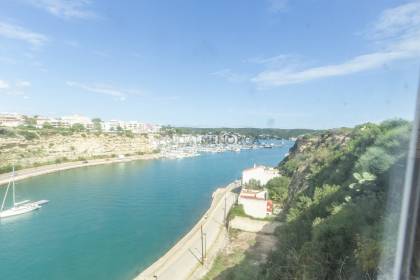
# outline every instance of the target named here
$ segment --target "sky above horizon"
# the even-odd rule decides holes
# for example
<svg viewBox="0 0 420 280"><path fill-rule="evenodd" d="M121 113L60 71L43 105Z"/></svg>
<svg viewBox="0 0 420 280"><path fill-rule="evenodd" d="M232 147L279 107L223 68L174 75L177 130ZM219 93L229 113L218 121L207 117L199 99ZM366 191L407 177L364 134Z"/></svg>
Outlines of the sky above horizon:
<svg viewBox="0 0 420 280"><path fill-rule="evenodd" d="M380 0L365 1L277 0L214 0L210 1L174 0L105 1L93 0L17 0L0 2L0 112L11 112L49 116L59 116L76 114L109 119L135 120L180 126L215 127L328 128L356 125L368 121L378 122L390 118L413 119L415 99L419 80L420 50L420 1L402 1Z"/></svg>

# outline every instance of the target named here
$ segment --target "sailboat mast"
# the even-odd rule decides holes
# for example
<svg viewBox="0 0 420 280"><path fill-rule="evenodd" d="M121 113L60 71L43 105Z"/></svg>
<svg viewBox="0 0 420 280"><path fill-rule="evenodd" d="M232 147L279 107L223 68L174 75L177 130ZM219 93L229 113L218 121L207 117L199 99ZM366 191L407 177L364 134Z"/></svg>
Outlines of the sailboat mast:
<svg viewBox="0 0 420 280"><path fill-rule="evenodd" d="M3 200L1 204L0 212L3 211L4 207L5 202L6 204L7 193L9 192L10 186L12 183L13 181L13 207L15 203L15 189L14 180L15 168L13 165L13 172L11 177L10 175L10 179L8 184L7 185L6 192L4 194Z"/></svg>
<svg viewBox="0 0 420 280"><path fill-rule="evenodd" d="M10 179L6 189L4 197L2 203L0 210L0 212L3 211L5 203L9 189L11 184L11 180Z"/></svg>

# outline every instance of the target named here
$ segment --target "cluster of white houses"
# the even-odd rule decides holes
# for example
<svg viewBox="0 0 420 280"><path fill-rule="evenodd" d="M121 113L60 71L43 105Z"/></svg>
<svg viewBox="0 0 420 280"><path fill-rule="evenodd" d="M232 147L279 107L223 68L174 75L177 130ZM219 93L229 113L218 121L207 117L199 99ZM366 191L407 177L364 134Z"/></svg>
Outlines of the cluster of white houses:
<svg viewBox="0 0 420 280"><path fill-rule="evenodd" d="M273 203L268 197L268 191L264 188L268 181L276 177L280 176L278 170L270 167L262 166L256 166L255 164L253 168L245 169L242 173L242 188L238 198L238 204L243 205L244 212L248 215L257 218L264 218L269 215L273 214ZM260 189L253 189L247 188L251 181L257 181L261 187Z"/></svg>
<svg viewBox="0 0 420 280"><path fill-rule="evenodd" d="M73 115L71 116L57 117L57 118L39 116L33 117L35 127L41 128L47 125L54 127L71 127L76 124L81 125L86 129L91 130L95 128L94 121L90 118L78 115ZM100 121L99 123L103 132L112 132L121 130L128 130L134 133L155 133L160 131L161 127L158 125L145 123L137 121L128 121L113 120L109 121ZM13 113L0 113L0 126L7 127L16 127L22 125L24 125L27 118L25 115Z"/></svg>

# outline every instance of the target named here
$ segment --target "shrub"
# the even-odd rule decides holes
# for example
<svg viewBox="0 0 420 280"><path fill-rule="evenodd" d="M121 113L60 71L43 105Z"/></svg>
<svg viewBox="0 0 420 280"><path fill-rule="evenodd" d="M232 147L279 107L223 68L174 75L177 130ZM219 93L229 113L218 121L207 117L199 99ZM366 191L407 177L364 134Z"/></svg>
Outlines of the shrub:
<svg viewBox="0 0 420 280"><path fill-rule="evenodd" d="M39 138L38 134L34 132L27 130L23 130L19 131L19 134L23 136L25 139L31 141L29 140L37 139Z"/></svg>
<svg viewBox="0 0 420 280"><path fill-rule="evenodd" d="M0 127L0 137L9 138L16 137L16 133L11 129Z"/></svg>
<svg viewBox="0 0 420 280"><path fill-rule="evenodd" d="M280 176L282 177L278 177L271 180L267 183L266 187L268 191L270 199L274 201L283 205L286 202L288 194L288 188L290 181L289 177L284 176Z"/></svg>
<svg viewBox="0 0 420 280"><path fill-rule="evenodd" d="M4 173L8 173L13 171L13 166L12 164L8 164L6 165L0 166L0 174ZM23 167L20 165L15 165L15 171L18 170L19 170Z"/></svg>

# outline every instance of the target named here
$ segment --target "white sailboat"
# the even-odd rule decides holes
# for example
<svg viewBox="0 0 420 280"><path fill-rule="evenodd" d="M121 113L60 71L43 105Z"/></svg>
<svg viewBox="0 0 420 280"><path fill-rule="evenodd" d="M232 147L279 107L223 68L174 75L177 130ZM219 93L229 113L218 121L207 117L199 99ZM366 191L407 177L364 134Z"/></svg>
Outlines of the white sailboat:
<svg viewBox="0 0 420 280"><path fill-rule="evenodd" d="M14 216L26 213L36 210L42 207L41 205L49 202L47 201L49 200L43 200L35 202L30 202L29 200L19 201L21 202L16 202L15 195L15 181L14 179L15 175L15 171L13 166L13 171L7 187L5 193L1 206L0 211L0 218L4 218L12 216ZM7 196L10 188L11 186L12 188L13 205L12 207L5 210L4 211Z"/></svg>

